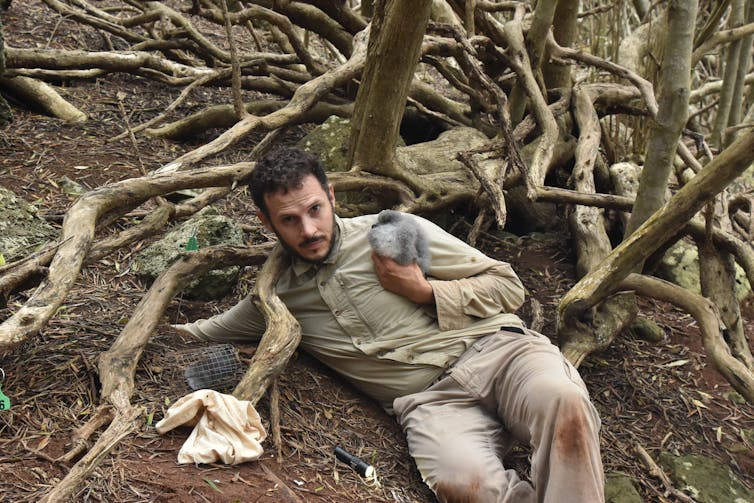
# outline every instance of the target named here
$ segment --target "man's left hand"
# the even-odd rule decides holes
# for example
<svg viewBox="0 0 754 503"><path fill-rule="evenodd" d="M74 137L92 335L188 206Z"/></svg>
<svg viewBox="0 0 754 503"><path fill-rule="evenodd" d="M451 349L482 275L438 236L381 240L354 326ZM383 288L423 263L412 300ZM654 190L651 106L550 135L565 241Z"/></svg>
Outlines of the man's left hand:
<svg viewBox="0 0 754 503"><path fill-rule="evenodd" d="M432 287L425 277L422 271L416 262L404 266L399 264L390 258L378 255L372 251L372 258L377 276L381 284L386 290L406 298L418 304L429 304L435 301Z"/></svg>

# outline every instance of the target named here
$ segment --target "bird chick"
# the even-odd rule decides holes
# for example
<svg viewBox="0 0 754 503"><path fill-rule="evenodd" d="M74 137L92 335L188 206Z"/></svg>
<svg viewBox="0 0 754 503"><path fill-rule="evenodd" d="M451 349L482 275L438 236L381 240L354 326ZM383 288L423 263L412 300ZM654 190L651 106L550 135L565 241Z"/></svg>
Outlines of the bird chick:
<svg viewBox="0 0 754 503"><path fill-rule="evenodd" d="M388 257L403 265L407 265L415 261L426 276L430 266L431 258L427 238L420 226L412 217L400 212L389 210L384 210L379 213L377 222L373 225L368 234L368 240L372 248L378 255Z"/></svg>

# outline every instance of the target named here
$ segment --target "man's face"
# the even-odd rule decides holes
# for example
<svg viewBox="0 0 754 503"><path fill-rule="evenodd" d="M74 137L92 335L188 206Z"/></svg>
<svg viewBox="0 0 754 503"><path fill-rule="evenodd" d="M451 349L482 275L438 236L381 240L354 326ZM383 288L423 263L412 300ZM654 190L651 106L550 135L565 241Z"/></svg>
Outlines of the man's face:
<svg viewBox="0 0 754 503"><path fill-rule="evenodd" d="M313 175L307 175L302 181L302 186L285 192L280 191L264 195L269 215L260 212L256 213L267 229L274 231L283 245L289 252L303 260L314 263L322 262L328 255L334 244L334 233L335 225L333 205L334 193L332 184L326 192Z"/></svg>

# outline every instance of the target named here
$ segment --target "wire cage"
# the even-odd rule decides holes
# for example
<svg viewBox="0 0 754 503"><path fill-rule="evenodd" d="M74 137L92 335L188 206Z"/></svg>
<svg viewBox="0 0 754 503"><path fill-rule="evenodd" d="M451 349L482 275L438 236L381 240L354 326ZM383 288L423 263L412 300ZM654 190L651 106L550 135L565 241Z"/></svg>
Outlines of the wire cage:
<svg viewBox="0 0 754 503"><path fill-rule="evenodd" d="M232 344L220 344L176 352L178 369L188 390L195 391L201 389L212 389L223 393L230 392L242 378L244 371L237 349Z"/></svg>

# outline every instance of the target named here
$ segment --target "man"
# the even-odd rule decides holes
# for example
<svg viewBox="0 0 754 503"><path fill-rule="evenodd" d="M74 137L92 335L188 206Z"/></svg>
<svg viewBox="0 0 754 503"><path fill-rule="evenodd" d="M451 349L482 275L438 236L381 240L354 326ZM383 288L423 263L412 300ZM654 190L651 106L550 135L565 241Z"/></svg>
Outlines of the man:
<svg viewBox="0 0 754 503"><path fill-rule="evenodd" d="M293 261L277 283L277 293L302 327L301 347L340 374L396 416L407 435L409 449L425 481L443 502L526 502L530 501L603 502L603 474L599 451L599 419L578 374L546 337L526 329L514 312L523 303L524 287L509 265L490 258L427 221L413 216L427 235L432 261L427 277L415 262L405 266L371 252L366 235L378 217L372 215L342 220L334 214L334 192L317 158L297 149L287 147L258 162L249 183L261 222L275 234ZM264 319L247 297L224 314L178 327L208 341L257 340L264 332ZM532 444L531 485L503 467L501 458L514 439Z"/></svg>

